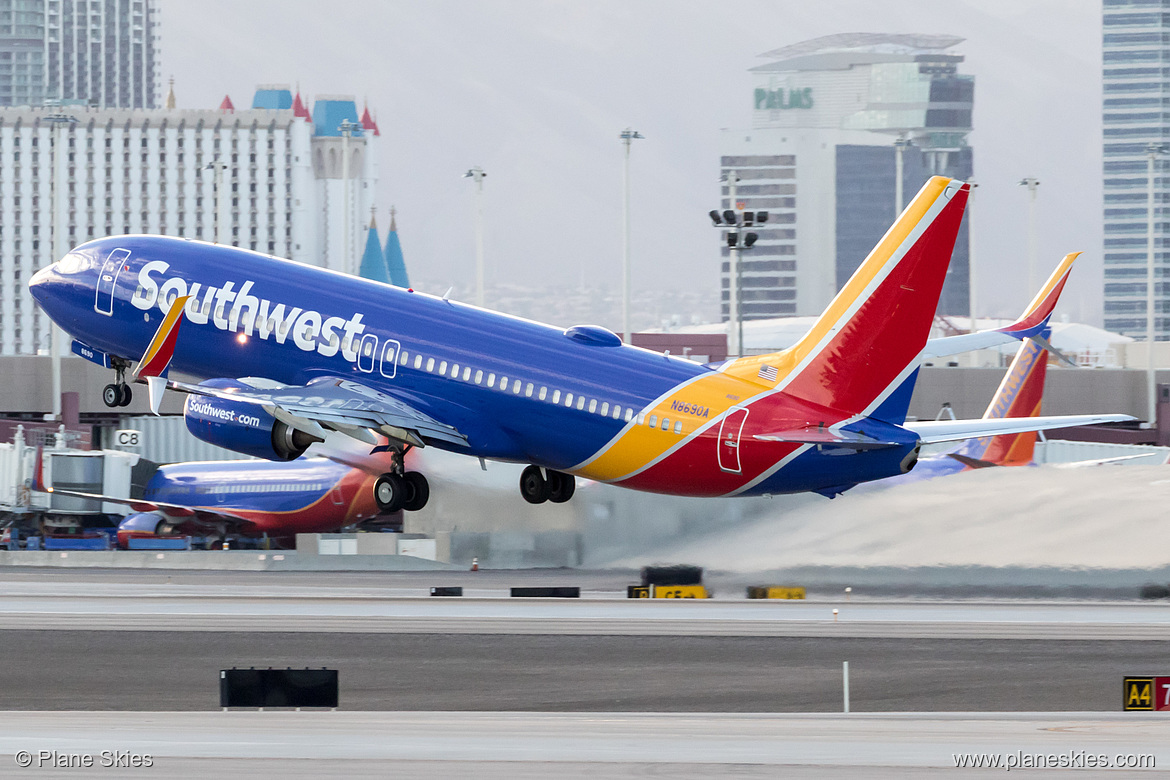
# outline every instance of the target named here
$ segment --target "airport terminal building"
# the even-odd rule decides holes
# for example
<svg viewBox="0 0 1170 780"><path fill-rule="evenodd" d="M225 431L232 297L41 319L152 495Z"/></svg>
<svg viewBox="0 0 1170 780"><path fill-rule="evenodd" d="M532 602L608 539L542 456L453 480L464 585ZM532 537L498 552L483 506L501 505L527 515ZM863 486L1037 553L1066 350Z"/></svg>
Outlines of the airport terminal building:
<svg viewBox="0 0 1170 780"><path fill-rule="evenodd" d="M907 203L925 180L934 174L966 179L972 175L972 151L966 140L972 128L974 77L957 72L965 57L949 51L963 40L952 35L834 34L761 54L771 61L752 68L752 127L724 130L721 142L721 173L737 172L737 198L749 210L768 210L770 217L754 247L742 255L741 310L744 319L819 314L888 228L897 214L896 141L902 138L903 198ZM966 315L969 309L968 222L963 221L939 309L941 314ZM722 317L729 319L729 249L722 243ZM727 182L722 185L722 209L731 208Z"/></svg>
<svg viewBox="0 0 1170 780"><path fill-rule="evenodd" d="M310 109L284 85L258 88L250 108L236 111L227 98L219 109L177 109L170 94L167 109L137 110L66 107L0 107L0 355L29 355L48 348L49 321L27 292L27 283L35 271L55 261L53 221L60 218L64 233L57 245L69 248L97 237L129 233L153 233L222 242L329 268L356 272L377 181L374 136L379 132L368 111L360 118L353 96L318 96ZM351 122L349 138L338 128Z"/></svg>

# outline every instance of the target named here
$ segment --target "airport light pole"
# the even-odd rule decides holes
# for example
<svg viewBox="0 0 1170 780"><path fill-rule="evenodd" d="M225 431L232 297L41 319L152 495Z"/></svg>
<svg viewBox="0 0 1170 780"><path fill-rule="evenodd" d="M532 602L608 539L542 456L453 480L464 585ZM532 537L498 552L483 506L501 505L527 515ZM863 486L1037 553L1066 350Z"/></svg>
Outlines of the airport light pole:
<svg viewBox="0 0 1170 780"><path fill-rule="evenodd" d="M480 166L476 166L465 172L464 177L473 179L475 187L474 223L476 247L476 305L481 308L485 307L485 269L483 239L483 180L487 174Z"/></svg>
<svg viewBox="0 0 1170 780"><path fill-rule="evenodd" d="M351 205L351 198L349 182L349 141L352 135L362 127L359 123L346 119L339 125L338 129L342 135L342 174L343 196L343 258L340 270L346 273L357 273L351 258L351 240L352 220L350 211Z"/></svg>
<svg viewBox="0 0 1170 780"><path fill-rule="evenodd" d="M728 356L743 356L743 330L740 306L742 275L740 257L741 251L751 249L759 235L753 232L744 233L741 240L740 229L766 224L769 212L763 211L756 212L744 211L741 204L736 201L738 176L733 169L724 178L728 185L730 209L712 210L709 214L714 227L727 230L727 243L729 250L729 283Z"/></svg>
<svg viewBox="0 0 1170 780"><path fill-rule="evenodd" d="M50 244L51 257L46 266L63 257L68 250L65 239L66 234L65 203L63 183L64 179L64 165L67 155L61 152L65 145L64 136L66 128L78 121L75 117L62 113L53 113L44 118L51 128L52 166L52 240ZM49 330L52 388L52 405L51 420L60 421L62 414L62 375L60 334L56 325L46 316L49 323Z"/></svg>
<svg viewBox="0 0 1170 780"><path fill-rule="evenodd" d="M1157 408L1155 363L1154 352L1156 343L1155 294L1156 285L1155 278L1155 219L1157 208L1155 197L1155 179L1157 158L1166 152L1167 148L1165 144L1149 143L1147 147L1147 261L1146 329L1147 349L1146 383L1147 397L1147 428L1156 427Z"/></svg>
<svg viewBox="0 0 1170 780"><path fill-rule="evenodd" d="M977 298L975 254L972 249L972 243L969 235L968 242L968 271L970 332L974 333L978 330L976 310L976 302ZM971 202L978 185L975 181L967 181L970 188L967 210L967 215L971 214ZM973 222L968 215L969 234Z"/></svg>
<svg viewBox="0 0 1170 780"><path fill-rule="evenodd" d="M1020 180L1019 185L1028 187L1029 195L1028 224L1029 282L1028 290L1033 291L1037 289L1037 245L1036 206L1037 192L1040 182L1037 178L1027 177Z"/></svg>
<svg viewBox="0 0 1170 780"><path fill-rule="evenodd" d="M899 136L894 142L895 154L895 201L896 205L895 216L895 221L904 209L904 150L912 144L908 139L903 136Z"/></svg>
<svg viewBox="0 0 1170 780"><path fill-rule="evenodd" d="M645 138L638 132L626 127L619 136L624 146L623 212L623 275L622 298L622 319L623 339L627 344L631 343L630 303L631 291L630 232L630 151L633 140Z"/></svg>
<svg viewBox="0 0 1170 780"><path fill-rule="evenodd" d="M731 356L742 356L742 327L740 323L740 311L739 300L741 289L740 259L738 241L732 241L729 234L729 293L728 350ZM732 225L736 225L738 173L732 169L727 175L726 180L728 185L729 203L732 219L726 220L727 212L724 212L725 221Z"/></svg>
<svg viewBox="0 0 1170 780"><path fill-rule="evenodd" d="M213 197L214 219L214 241L218 244L222 243L222 228L220 192L221 193L223 172L226 167L225 163L217 157L206 165L205 169L213 171Z"/></svg>

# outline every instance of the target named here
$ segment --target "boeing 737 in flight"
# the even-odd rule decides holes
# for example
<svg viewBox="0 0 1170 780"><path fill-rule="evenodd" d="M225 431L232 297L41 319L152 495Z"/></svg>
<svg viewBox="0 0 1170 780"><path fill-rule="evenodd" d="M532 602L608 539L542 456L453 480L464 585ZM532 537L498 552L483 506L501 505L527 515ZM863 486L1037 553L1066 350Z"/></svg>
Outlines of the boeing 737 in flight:
<svg viewBox="0 0 1170 780"><path fill-rule="evenodd" d="M402 455L413 446L435 446L480 458L527 463L520 491L529 502L569 500L577 476L647 491L696 496L732 496L814 491L831 497L861 482L902 474L913 467L923 443L1127 419L1123 414L1018 419L906 422L907 409L969 192L966 183L936 176L929 180L804 337L786 351L704 365L622 344L616 334L596 326L556 328L431 296L228 246L157 236L118 236L87 242L30 280L31 293L54 321L77 339L75 350L117 371L109 399L115 404L129 392L126 377L146 382L155 411L166 387L189 393L185 412L190 430L205 441L271 459L292 459L336 431L392 453L394 464L373 486L374 497L383 512L401 508L426 481L405 471ZM197 384L167 379L170 369L208 381ZM380 448L375 433L390 439Z"/></svg>

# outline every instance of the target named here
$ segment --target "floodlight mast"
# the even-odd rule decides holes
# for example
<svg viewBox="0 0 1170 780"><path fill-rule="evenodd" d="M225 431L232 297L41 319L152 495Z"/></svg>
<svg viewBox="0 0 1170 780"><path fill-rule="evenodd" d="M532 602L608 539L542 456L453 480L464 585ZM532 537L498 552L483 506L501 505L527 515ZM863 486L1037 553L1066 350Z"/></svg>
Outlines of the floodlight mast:
<svg viewBox="0 0 1170 780"><path fill-rule="evenodd" d="M1155 176L1158 157L1169 151L1165 144L1151 143L1147 145L1147 273L1146 328L1147 350L1146 382L1147 386L1147 427L1152 428L1156 427L1157 408L1156 389L1156 377L1154 351L1156 343L1155 294L1156 285L1155 278L1155 217L1157 209L1155 198Z"/></svg>
<svg viewBox="0 0 1170 780"><path fill-rule="evenodd" d="M623 339L626 344L632 343L630 315L631 281L630 237L630 152L632 141L645 138L638 132L626 127L619 136L624 146L623 210L623 246L622 299L622 323Z"/></svg>
<svg viewBox="0 0 1170 780"><path fill-rule="evenodd" d="M45 266L62 258L69 249L66 243L65 202L63 183L66 155L62 153L65 147L64 136L66 128L79 122L76 117L61 112L48 115L43 120L51 125L50 143L52 152L51 160L53 168L51 181L52 189L52 241L48 243L52 254ZM60 332L58 326L47 317L49 324L49 329L52 381L52 406L51 419L60 422L62 418L62 385Z"/></svg>
<svg viewBox="0 0 1170 780"><path fill-rule="evenodd" d="M485 305L485 273L483 239L483 180L487 174L480 166L476 166L465 172L464 177L473 179L475 184L475 230L476 252L476 305L482 309Z"/></svg>
<svg viewBox="0 0 1170 780"><path fill-rule="evenodd" d="M1029 279L1029 290L1035 290L1037 286L1037 246L1036 223L1036 204L1038 187L1040 183L1038 179L1031 177L1025 177L1018 184L1027 187L1029 194L1028 227Z"/></svg>
<svg viewBox="0 0 1170 780"><path fill-rule="evenodd" d="M708 213L714 227L727 230L727 244L729 252L728 295L728 355L737 357L743 355L743 329L741 305L742 291L742 266L740 253L753 247L758 238L758 234L751 232L744 233L741 240L740 228L764 224L768 219L768 212L744 212L744 204L737 201L737 185L739 178L736 170L730 170L721 180L727 183L730 208L721 211L713 210Z"/></svg>
<svg viewBox="0 0 1170 780"><path fill-rule="evenodd" d="M342 170L344 226L343 237L343 259L340 271L357 275L358 269L352 254L351 245L352 217L350 209L351 200L350 185L350 174L349 141L353 135L360 132L362 125L347 118L337 128L342 136Z"/></svg>

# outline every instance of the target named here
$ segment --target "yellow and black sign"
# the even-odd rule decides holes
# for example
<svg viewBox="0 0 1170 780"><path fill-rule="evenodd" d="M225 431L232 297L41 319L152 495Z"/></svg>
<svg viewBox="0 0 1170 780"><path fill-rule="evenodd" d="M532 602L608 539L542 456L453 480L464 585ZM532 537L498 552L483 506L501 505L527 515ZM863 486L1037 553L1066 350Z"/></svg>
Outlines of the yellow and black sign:
<svg viewBox="0 0 1170 780"><path fill-rule="evenodd" d="M1124 704L1123 709L1127 711L1151 711L1155 709L1155 702L1154 677L1124 677Z"/></svg>
<svg viewBox="0 0 1170 780"><path fill-rule="evenodd" d="M749 586L747 589L747 599L754 599L802 600L806 598L806 590L802 587L764 586Z"/></svg>
<svg viewBox="0 0 1170 780"><path fill-rule="evenodd" d="M702 585L665 585L663 586L653 586L652 595L653 598L693 599L705 599L709 597L707 589Z"/></svg>
<svg viewBox="0 0 1170 780"><path fill-rule="evenodd" d="M627 588L627 598L651 598L650 590L651 590L650 586L629 585Z"/></svg>

